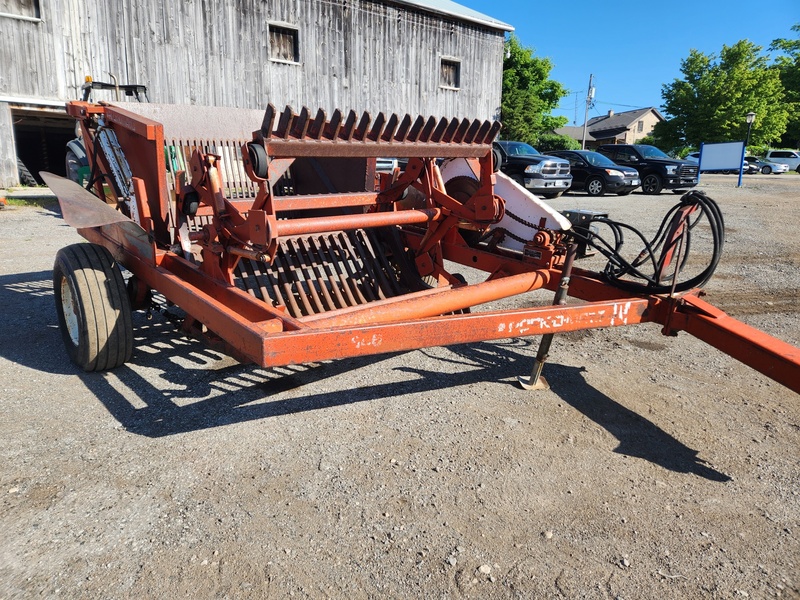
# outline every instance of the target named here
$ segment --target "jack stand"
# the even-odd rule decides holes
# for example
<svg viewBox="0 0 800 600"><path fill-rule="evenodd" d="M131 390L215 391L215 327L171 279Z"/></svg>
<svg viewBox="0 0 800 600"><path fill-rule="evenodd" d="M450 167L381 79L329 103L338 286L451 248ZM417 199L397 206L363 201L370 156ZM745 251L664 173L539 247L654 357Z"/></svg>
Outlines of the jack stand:
<svg viewBox="0 0 800 600"><path fill-rule="evenodd" d="M549 385L545 379L541 374L545 363L548 357L550 347L555 334L543 334L530 377L520 376L517 377L518 381L523 389L528 390L544 390L549 389ZM558 288L554 298L554 305L565 305L566 301L571 274L572 267L578 251L578 243L572 242L569 246Z"/></svg>

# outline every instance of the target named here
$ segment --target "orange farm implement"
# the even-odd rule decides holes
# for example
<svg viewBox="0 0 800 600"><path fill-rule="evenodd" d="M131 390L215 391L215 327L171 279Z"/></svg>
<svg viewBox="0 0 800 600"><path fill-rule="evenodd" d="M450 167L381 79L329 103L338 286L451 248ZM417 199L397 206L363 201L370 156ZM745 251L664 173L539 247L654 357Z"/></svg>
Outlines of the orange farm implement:
<svg viewBox="0 0 800 600"><path fill-rule="evenodd" d="M126 106L70 102L67 111L79 121L92 173L87 188L51 174L42 174L60 202L64 219L91 243L62 248L55 261L54 284L61 329L70 357L87 371L115 368L132 358L132 310L149 310L155 292L177 310L183 330L203 337L238 359L267 367L523 336L543 336L530 377L519 377L524 387L542 387L541 373L554 333L657 322L665 335L688 332L800 393L800 350L736 320L702 300L699 288L710 278L723 250L724 226L717 204L698 191L685 194L651 240L602 214L582 211L557 212L493 168L492 145L501 125L497 122L332 112L260 111L146 104ZM573 262L585 256L609 261L601 272L579 269ZM626 259L622 245L623 230L638 235L635 255ZM378 171L381 157L398 157L400 166ZM534 305L537 289L556 294ZM522 295L527 299L510 307L506 299Z"/></svg>

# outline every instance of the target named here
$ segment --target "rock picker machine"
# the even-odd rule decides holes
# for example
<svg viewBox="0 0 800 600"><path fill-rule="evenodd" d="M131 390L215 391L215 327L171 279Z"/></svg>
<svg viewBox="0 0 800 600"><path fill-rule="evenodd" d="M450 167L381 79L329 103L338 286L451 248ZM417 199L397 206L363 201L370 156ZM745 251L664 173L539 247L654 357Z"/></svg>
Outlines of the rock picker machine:
<svg viewBox="0 0 800 600"><path fill-rule="evenodd" d="M800 350L738 321L700 299L700 288L714 272L724 243L724 225L717 204L698 191L688 192L666 216L653 240L638 234L636 253L626 259L622 237L633 228L588 211L557 212L493 168L492 145L501 125L497 122L332 112L260 111L148 104L122 106L69 102L66 110L80 122L92 171L88 188L48 173L42 175L59 199L64 219L89 241L59 250L54 267L54 288L61 331L71 360L88 372L116 368L132 358L132 310L150 310L154 291L176 310L185 332L202 336L237 359L267 367L523 336L543 336L530 376L519 378L524 387L543 387L541 372L554 334L576 330L660 322L666 335L688 332L800 393ZM575 267L576 257L607 258L606 268L596 272ZM399 157L401 166L389 172L375 172L379 157ZM702 236L706 241L701 262L690 259ZM536 290L556 293L535 305Z"/></svg>

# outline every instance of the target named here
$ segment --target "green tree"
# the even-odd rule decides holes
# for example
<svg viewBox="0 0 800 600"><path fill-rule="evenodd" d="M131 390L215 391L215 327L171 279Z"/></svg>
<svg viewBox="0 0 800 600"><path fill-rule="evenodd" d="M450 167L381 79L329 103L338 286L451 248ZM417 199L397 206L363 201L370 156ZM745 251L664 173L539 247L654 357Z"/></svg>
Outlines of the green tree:
<svg viewBox="0 0 800 600"><path fill-rule="evenodd" d="M552 133L543 133L538 136L536 143L536 149L544 154L552 151L561 150L576 150L581 148L581 143L568 136Z"/></svg>
<svg viewBox="0 0 800 600"><path fill-rule="evenodd" d="M505 57L503 65L503 75L500 119L504 126L501 136L505 139L512 139L536 145L540 137L567 123L567 117L555 117L550 114L568 92L560 83L548 78L553 65L549 59L535 57L532 49L522 46L517 37L512 34L505 42Z"/></svg>
<svg viewBox="0 0 800 600"><path fill-rule="evenodd" d="M786 129L788 111L783 101L783 87L777 70L769 66L767 57L761 54L762 48L747 40L742 40L731 46L723 46L718 59L715 55L708 55L693 49L685 60L681 61L681 71L684 77L662 86L663 110L672 118L658 124L654 130L654 136L664 148L672 150L689 146L698 146L704 142L723 142L745 139L748 128L745 117L748 112L754 112L756 116L752 127L751 144L777 142Z"/></svg>
<svg viewBox="0 0 800 600"><path fill-rule="evenodd" d="M785 54L776 58L773 66L778 72L784 88L785 96L784 101L789 113L789 117L786 131L781 139L781 145L785 147L800 148L800 23L793 25L791 30L798 34L798 38L793 40L784 38L774 40L768 50L781 52Z"/></svg>

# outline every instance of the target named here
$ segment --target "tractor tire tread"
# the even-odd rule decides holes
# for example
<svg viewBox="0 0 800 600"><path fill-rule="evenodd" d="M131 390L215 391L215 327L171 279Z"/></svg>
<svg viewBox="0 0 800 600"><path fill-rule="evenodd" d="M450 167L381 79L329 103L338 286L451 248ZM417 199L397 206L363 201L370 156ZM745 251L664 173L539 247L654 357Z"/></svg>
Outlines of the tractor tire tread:
<svg viewBox="0 0 800 600"><path fill-rule="evenodd" d="M100 245L80 243L65 247L57 254L54 270L54 283L59 319L65 343L72 360L85 371L103 371L120 366L131 358L133 347L132 313L123 277L108 250ZM67 279L67 284L71 286L78 317L78 344L74 343L67 332L62 311L61 286L62 277Z"/></svg>

